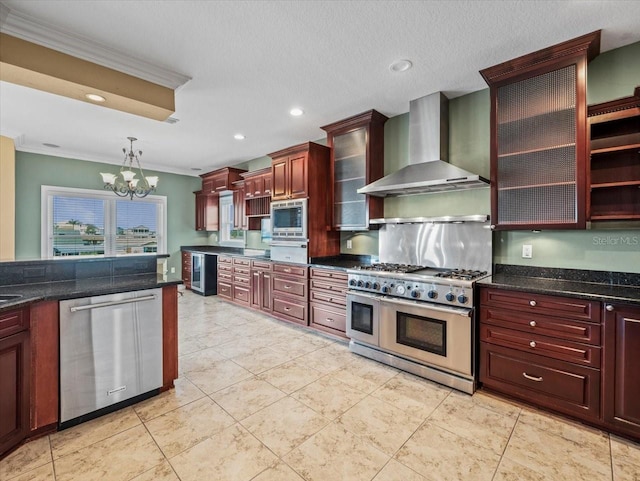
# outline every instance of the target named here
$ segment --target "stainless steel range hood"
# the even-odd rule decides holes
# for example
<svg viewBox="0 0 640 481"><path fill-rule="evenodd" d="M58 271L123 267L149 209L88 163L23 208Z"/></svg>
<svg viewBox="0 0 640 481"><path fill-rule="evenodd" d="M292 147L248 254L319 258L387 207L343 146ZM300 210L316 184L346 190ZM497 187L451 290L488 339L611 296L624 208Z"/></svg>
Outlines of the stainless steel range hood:
<svg viewBox="0 0 640 481"><path fill-rule="evenodd" d="M382 197L396 195L407 195L468 189L490 186L487 179L450 164L446 161L448 157L448 99L440 92L435 93L410 102L409 149L409 164L401 169L357 190L358 193Z"/></svg>

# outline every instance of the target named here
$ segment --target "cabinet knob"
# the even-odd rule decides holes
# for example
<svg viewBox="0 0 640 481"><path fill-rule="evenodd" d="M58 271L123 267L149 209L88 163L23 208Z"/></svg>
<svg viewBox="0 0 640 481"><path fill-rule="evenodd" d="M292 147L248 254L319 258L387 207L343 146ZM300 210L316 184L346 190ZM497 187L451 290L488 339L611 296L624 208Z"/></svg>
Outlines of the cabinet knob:
<svg viewBox="0 0 640 481"><path fill-rule="evenodd" d="M536 346L536 342L534 341L530 341L530 343L529 344L531 348L535 348Z"/></svg>
<svg viewBox="0 0 640 481"><path fill-rule="evenodd" d="M605 307L605 309L609 312L615 311L614 310L614 306L610 304L607 304Z"/></svg>
<svg viewBox="0 0 640 481"><path fill-rule="evenodd" d="M491 230L495 230L496 226L497 225L491 225L490 228Z"/></svg>
<svg viewBox="0 0 640 481"><path fill-rule="evenodd" d="M535 300L531 300L530 302L529 300L529 305L533 307L534 307L538 304L537 303Z"/></svg>
<svg viewBox="0 0 640 481"><path fill-rule="evenodd" d="M537 324L536 321L533 320L529 322L529 325L532 327L536 327Z"/></svg>

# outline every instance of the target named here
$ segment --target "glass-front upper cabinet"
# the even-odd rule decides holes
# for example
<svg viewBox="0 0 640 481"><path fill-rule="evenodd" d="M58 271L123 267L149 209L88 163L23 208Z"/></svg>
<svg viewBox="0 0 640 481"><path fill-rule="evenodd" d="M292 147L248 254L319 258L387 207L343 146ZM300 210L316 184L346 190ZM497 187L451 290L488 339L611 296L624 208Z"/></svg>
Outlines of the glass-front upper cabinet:
<svg viewBox="0 0 640 481"><path fill-rule="evenodd" d="M384 170L384 127L387 117L374 110L371 110L321 128L327 132L328 145L331 149L331 183L333 187L332 198L332 225L335 230L369 230L369 220L383 216L383 199L356 193L358 189L382 177Z"/></svg>
<svg viewBox="0 0 640 481"><path fill-rule="evenodd" d="M599 53L600 31L592 33L480 71L490 88L491 98L491 191L492 228L501 229L584 228L586 224L586 171L588 155L586 96L586 63Z"/></svg>

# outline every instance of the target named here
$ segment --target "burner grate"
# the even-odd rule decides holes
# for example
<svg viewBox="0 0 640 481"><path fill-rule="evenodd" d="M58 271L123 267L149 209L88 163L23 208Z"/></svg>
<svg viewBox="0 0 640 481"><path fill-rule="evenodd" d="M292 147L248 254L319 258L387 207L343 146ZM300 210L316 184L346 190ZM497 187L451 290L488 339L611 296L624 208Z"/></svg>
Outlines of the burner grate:
<svg viewBox="0 0 640 481"><path fill-rule="evenodd" d="M466 280L470 281L486 275L487 271L472 270L462 269L452 269L452 270L441 272L434 275L440 278L462 280Z"/></svg>
<svg viewBox="0 0 640 481"><path fill-rule="evenodd" d="M366 265L362 265L355 268L355 269L359 270L377 272L408 273L409 273L425 269L424 266L405 264L387 263L376 263L374 264Z"/></svg>

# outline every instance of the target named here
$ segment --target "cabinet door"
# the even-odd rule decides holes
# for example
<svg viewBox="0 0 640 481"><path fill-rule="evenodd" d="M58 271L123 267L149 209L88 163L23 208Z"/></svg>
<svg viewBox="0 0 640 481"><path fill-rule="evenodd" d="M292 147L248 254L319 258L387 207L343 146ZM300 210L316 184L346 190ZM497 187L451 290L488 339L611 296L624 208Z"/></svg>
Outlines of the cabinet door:
<svg viewBox="0 0 640 481"><path fill-rule="evenodd" d="M245 178L245 184L244 182L245 192L245 198L250 198L254 197L254 190L255 178L251 177L247 177L249 178Z"/></svg>
<svg viewBox="0 0 640 481"><path fill-rule="evenodd" d="M307 154L305 153L289 157L289 174L290 198L303 198L307 197Z"/></svg>
<svg viewBox="0 0 640 481"><path fill-rule="evenodd" d="M219 200L218 195L215 194L211 195L207 195L206 198L205 221L205 230L210 231L215 231L219 230Z"/></svg>
<svg viewBox="0 0 640 481"><path fill-rule="evenodd" d="M271 195L272 187L272 178L271 174L268 174L263 176L263 193L266 195Z"/></svg>
<svg viewBox="0 0 640 481"><path fill-rule="evenodd" d="M220 191L229 189L229 181L228 183L229 178L228 174L224 173L225 174L220 174L215 176L212 178L213 188L214 191Z"/></svg>
<svg viewBox="0 0 640 481"><path fill-rule="evenodd" d="M261 302L260 309L267 311L272 311L272 301L271 297L272 289L272 275L268 272L262 272L261 275Z"/></svg>
<svg viewBox="0 0 640 481"><path fill-rule="evenodd" d="M206 229L205 222L205 217L207 196L203 194L199 193L195 195L195 230L202 231Z"/></svg>
<svg viewBox="0 0 640 481"><path fill-rule="evenodd" d="M261 271L251 270L251 282L250 286L251 298L251 307L259 310L261 303Z"/></svg>
<svg viewBox="0 0 640 481"><path fill-rule="evenodd" d="M603 372L604 382L604 420L620 430L637 437L640 437L640 377L637 370L640 365L640 307L628 305L609 305L605 306L605 351Z"/></svg>
<svg viewBox="0 0 640 481"><path fill-rule="evenodd" d="M287 158L281 158L279 159L274 159L272 163L272 178L273 182L272 189L272 200L283 200L287 199L289 194L287 186L288 172L289 171Z"/></svg>
<svg viewBox="0 0 640 481"><path fill-rule="evenodd" d="M30 348L29 331L22 332L0 340L0 396L0 405L2 412L0 419L0 456L23 440L29 431L30 393Z"/></svg>
<svg viewBox="0 0 640 481"><path fill-rule="evenodd" d="M247 222L245 208L245 197L246 193L245 191L247 184L246 181L244 185L240 186L233 192L234 212L234 225L235 229L246 230L247 228Z"/></svg>
<svg viewBox="0 0 640 481"><path fill-rule="evenodd" d="M336 229L343 230L359 230L368 229L367 200L370 197L363 194L358 194L356 190L367 185L366 174L367 128L361 128L344 134L334 136L332 140L333 144L334 199L333 214L333 224Z"/></svg>

